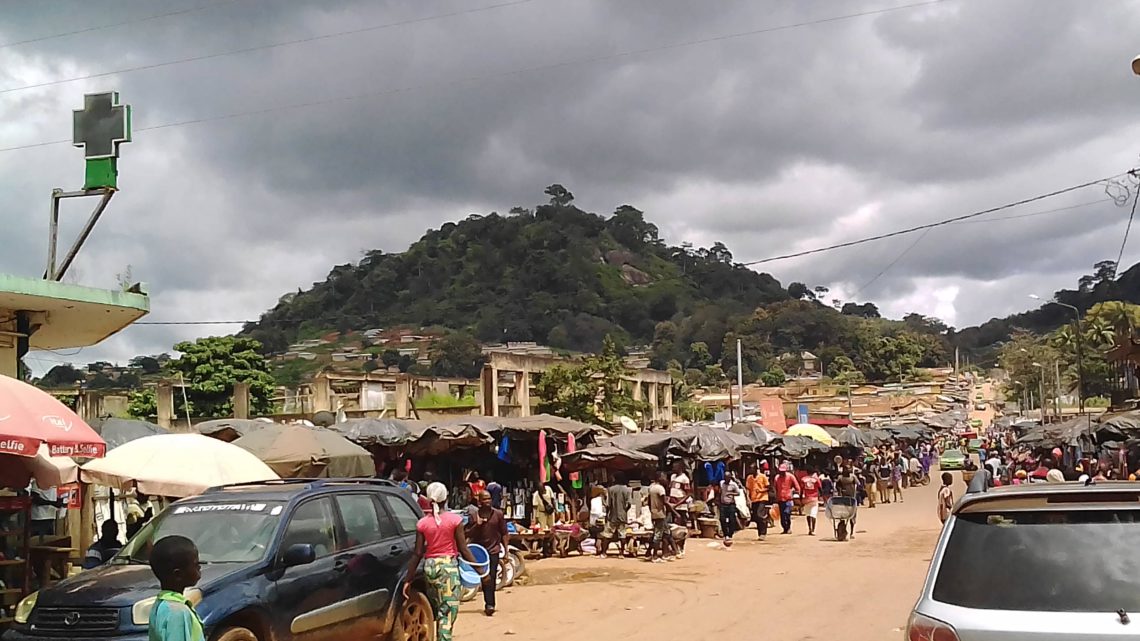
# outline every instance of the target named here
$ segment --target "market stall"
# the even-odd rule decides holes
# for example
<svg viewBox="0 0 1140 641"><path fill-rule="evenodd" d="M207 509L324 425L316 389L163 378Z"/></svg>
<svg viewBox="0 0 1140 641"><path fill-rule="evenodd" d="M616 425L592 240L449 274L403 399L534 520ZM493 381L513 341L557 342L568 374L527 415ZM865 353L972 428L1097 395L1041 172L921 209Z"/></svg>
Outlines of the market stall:
<svg viewBox="0 0 1140 641"><path fill-rule="evenodd" d="M370 452L333 431L299 425L270 425L233 441L233 445L248 451L266 464L281 478L341 478L372 477L375 467Z"/></svg>

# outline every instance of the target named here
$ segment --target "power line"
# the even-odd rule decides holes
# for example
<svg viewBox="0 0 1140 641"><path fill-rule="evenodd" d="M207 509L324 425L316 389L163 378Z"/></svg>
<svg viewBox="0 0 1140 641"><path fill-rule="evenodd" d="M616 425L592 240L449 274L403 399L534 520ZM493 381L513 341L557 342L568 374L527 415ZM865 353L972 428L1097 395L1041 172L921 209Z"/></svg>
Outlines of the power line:
<svg viewBox="0 0 1140 641"><path fill-rule="evenodd" d="M881 269L869 280L851 295L850 299L855 300L857 296L880 278L907 255L930 231L930 229L926 229L902 252L893 260Z"/></svg>
<svg viewBox="0 0 1140 641"><path fill-rule="evenodd" d="M1137 201L1140 201L1140 186L1134 186L1135 193L1131 210L1124 234L1121 246L1118 254L1118 258L1113 269L1113 276L1114 278L1123 256L1137 207Z"/></svg>
<svg viewBox="0 0 1140 641"><path fill-rule="evenodd" d="M219 1L200 5L180 10L125 20L120 22L101 25L63 32L0 44L0 48L5 48L55 39L85 33L109 29L117 27L179 15L187 14L228 4L232 4L240 0L219 0Z"/></svg>
<svg viewBox="0 0 1140 641"><path fill-rule="evenodd" d="M752 266L792 258L800 257L863 244L875 241L951 224L975 218L1007 209L1038 201L1099 184L1127 174L1127 172L1095 180L999 206L931 223L827 246L740 263L745 266Z"/></svg>
<svg viewBox="0 0 1140 641"><path fill-rule="evenodd" d="M377 91L231 113L197 118L138 128L133 131L142 132L226 120L242 117L321 106L343 102L380 97L433 88L480 82L545 71L583 64L588 64L677 49L746 37L904 10L942 3L947 0L929 0L922 2L825 18L821 19L685 41L661 46L623 51L610 54L577 58L552 63L439 81L404 86ZM0 153L54 145L72 143L70 138L0 148ZM0 92L19 90L16 88Z"/></svg>
<svg viewBox="0 0 1140 641"><path fill-rule="evenodd" d="M375 25L286 41L160 62L66 78L47 81L23 86L0 89L0 94L58 85L85 80L173 66L188 63L290 46L408 25L530 3L536 0L512 0L492 5L467 9L378 25Z"/></svg>
<svg viewBox="0 0 1140 641"><path fill-rule="evenodd" d="M1023 214L1000 217L989 219L961 221L953 224L957 225L972 224L981 224L1028 218L1062 212L1094 205L1113 201L1112 197L1063 207Z"/></svg>

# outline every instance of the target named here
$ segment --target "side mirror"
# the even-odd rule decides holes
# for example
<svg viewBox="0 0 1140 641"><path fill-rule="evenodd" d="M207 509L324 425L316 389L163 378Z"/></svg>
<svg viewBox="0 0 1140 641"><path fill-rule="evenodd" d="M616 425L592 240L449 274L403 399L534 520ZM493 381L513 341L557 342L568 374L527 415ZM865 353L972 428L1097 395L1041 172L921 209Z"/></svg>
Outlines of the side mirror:
<svg viewBox="0 0 1140 641"><path fill-rule="evenodd" d="M286 568L305 565L313 563L316 559L315 547L310 544L293 544L288 547L282 555L281 560L282 567Z"/></svg>

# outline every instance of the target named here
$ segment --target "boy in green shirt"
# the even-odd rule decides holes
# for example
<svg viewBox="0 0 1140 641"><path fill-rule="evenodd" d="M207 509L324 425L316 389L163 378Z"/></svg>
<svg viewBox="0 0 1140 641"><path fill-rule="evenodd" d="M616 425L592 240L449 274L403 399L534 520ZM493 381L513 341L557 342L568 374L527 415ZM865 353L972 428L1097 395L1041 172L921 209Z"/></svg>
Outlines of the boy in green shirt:
<svg viewBox="0 0 1140 641"><path fill-rule="evenodd" d="M202 623L192 605L183 594L186 589L195 585L202 578L198 551L193 541L181 536L167 536L155 543L150 555L150 567L160 583L161 590L149 616L149 641L205 641Z"/></svg>

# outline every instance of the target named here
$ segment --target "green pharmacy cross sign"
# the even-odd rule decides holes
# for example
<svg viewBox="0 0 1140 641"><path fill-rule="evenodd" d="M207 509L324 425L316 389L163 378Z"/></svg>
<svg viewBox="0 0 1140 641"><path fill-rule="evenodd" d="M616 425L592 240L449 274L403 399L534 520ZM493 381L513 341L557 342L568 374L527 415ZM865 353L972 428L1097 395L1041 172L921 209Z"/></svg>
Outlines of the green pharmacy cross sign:
<svg viewBox="0 0 1140 641"><path fill-rule="evenodd" d="M115 189L117 185L117 161L120 143L131 142L131 106L119 104L119 97L117 91L84 95L84 109L73 111L73 145L85 148L86 170L84 189L88 190L104 188Z"/></svg>

